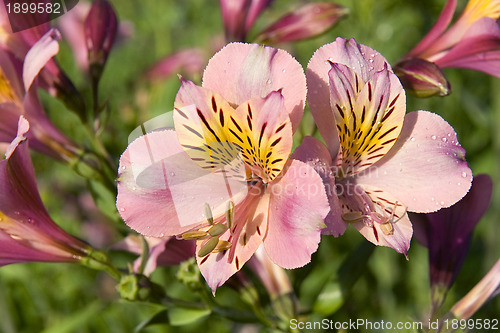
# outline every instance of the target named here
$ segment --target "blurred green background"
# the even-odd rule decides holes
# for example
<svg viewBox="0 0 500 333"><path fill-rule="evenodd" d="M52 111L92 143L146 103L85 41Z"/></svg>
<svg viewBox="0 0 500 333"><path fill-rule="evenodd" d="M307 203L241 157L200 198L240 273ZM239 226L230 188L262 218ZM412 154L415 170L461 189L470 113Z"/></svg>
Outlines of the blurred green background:
<svg viewBox="0 0 500 333"><path fill-rule="evenodd" d="M184 48L197 47L204 49L208 58L214 51L213 46L224 37L218 0L140 0L112 1L120 19L134 27L132 36L118 43L110 55L100 87L101 100L109 99L110 119L103 137L104 143L116 160L127 146L129 133L144 121L171 110L180 81L176 76L153 83L144 79L143 74L153 63L168 54ZM337 309L338 291L332 282L341 263L349 254L353 263L362 263L366 252L371 250L362 236L350 228L342 238L324 237L310 265L290 273L298 297L306 310L312 306L321 290L324 301L310 320L327 318L337 321L361 318L373 321L411 321L426 318L430 303L426 249L413 240L409 253L409 261L392 249L376 248L363 269L340 278L354 280L353 290L345 298L343 306ZM105 274L76 265L31 263L12 265L0 268L0 332L131 332L142 322L161 310L158 306L120 301L113 280ZM500 189L500 80L473 71L445 69L453 94L444 98L419 99L409 96L407 100L408 110L427 110L440 114L455 128L474 174L489 173L496 184L490 209L476 228L470 251L460 274L447 297L444 308L448 309L478 282L500 256ZM327 34L309 40L280 46L290 51L305 68L309 59L317 48L339 36L356 40L377 50L393 64L422 38L437 18L444 4L445 0L339 0L351 13ZM103 249L123 238L130 231L117 217L114 206L108 204L107 214L100 213L94 206L86 188L85 180L66 167L44 156L33 154L36 173L43 199L54 220L66 230ZM215 314L185 326L157 325L146 328L143 332L225 332L258 328L229 321ZM62 104L43 94L47 111L55 123L70 137L84 145L88 143L77 117L66 110ZM58 60L90 103L90 86L87 78L76 66L69 46L63 41ZM195 300L195 296L175 279L176 267L158 269L153 275L153 280L167 287L168 295ZM285 13L306 2L296 0L277 0L257 21L250 37ZM229 287L221 287L216 296L221 303L251 311ZM473 318L500 318L500 298L482 308ZM113 261L124 267L134 257L113 251ZM264 293L260 289L263 306L269 306ZM460 0L458 5L461 11L467 2ZM353 253L361 245L361 251Z"/></svg>

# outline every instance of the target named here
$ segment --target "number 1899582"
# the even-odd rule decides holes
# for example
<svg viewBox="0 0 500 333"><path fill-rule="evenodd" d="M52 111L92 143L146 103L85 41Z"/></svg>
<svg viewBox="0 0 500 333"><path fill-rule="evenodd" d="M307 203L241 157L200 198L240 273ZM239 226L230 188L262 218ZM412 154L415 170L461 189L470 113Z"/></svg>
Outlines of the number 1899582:
<svg viewBox="0 0 500 333"><path fill-rule="evenodd" d="M41 2L22 1L18 2L14 2L6 3L5 6L8 14L15 14L28 13L37 14L35 13L42 14L46 13L49 14L63 14L62 9L61 3Z"/></svg>

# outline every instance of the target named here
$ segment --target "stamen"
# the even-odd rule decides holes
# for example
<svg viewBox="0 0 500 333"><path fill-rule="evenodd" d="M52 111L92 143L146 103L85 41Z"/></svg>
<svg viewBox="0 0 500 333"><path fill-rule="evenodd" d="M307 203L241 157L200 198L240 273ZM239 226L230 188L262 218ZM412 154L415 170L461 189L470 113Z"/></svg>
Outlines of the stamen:
<svg viewBox="0 0 500 333"><path fill-rule="evenodd" d="M220 223L218 223L214 225L208 230L208 233L212 236L218 236L224 233L229 228L225 225Z"/></svg>
<svg viewBox="0 0 500 333"><path fill-rule="evenodd" d="M210 207L208 203L205 203L205 207L204 205L205 211L205 215L207 220L210 225L213 225L213 215Z"/></svg>
<svg viewBox="0 0 500 333"><path fill-rule="evenodd" d="M197 240L201 240L207 237L208 235L208 233L204 231L199 231L193 231L182 234L182 239L187 240L191 240L195 239Z"/></svg>
<svg viewBox="0 0 500 333"><path fill-rule="evenodd" d="M212 237L214 238L210 238L200 249L198 253L199 258L200 257L204 257L211 253L216 247L219 241L219 237Z"/></svg>
<svg viewBox="0 0 500 333"><path fill-rule="evenodd" d="M215 253L223 252L231 248L232 244L230 242L223 240L219 240L216 247L215 248L212 252Z"/></svg>
<svg viewBox="0 0 500 333"><path fill-rule="evenodd" d="M227 224L228 228L231 228L233 224L234 218L234 205L233 201L229 200L227 204L226 217Z"/></svg>
<svg viewBox="0 0 500 333"><path fill-rule="evenodd" d="M393 235L394 233L394 229L391 221L388 221L388 222L380 224L380 228L385 235Z"/></svg>
<svg viewBox="0 0 500 333"><path fill-rule="evenodd" d="M342 216L341 216L344 222L348 223L352 223L359 222L362 220L363 216L361 212L357 211L352 211L354 212L350 212L342 214Z"/></svg>

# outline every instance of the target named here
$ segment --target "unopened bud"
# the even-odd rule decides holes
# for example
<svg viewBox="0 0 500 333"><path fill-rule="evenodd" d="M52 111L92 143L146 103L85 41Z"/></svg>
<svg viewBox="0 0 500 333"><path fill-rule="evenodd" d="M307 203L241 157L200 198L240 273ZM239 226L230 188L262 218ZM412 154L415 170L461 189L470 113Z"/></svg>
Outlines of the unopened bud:
<svg viewBox="0 0 500 333"><path fill-rule="evenodd" d="M414 58L398 63L394 68L394 72L400 79L406 91L420 98L435 96L447 96L451 91L450 85L441 69L435 64L419 58Z"/></svg>

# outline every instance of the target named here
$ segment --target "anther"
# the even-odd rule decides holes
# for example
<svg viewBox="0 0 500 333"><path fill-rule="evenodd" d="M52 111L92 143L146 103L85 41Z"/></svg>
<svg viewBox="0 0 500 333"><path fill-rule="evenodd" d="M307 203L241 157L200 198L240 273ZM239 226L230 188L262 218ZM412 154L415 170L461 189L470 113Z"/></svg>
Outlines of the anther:
<svg viewBox="0 0 500 333"><path fill-rule="evenodd" d="M342 214L342 216L341 216L344 222L349 223L353 223L361 221L363 216L361 212L357 211L352 211L354 212L350 212Z"/></svg>
<svg viewBox="0 0 500 333"><path fill-rule="evenodd" d="M218 236L224 233L228 228L225 224L218 223L214 225L208 230L208 233L212 236Z"/></svg>
<svg viewBox="0 0 500 333"><path fill-rule="evenodd" d="M204 231L190 231L192 232L187 232L183 234L182 235L182 239L186 240L190 240L194 239L199 240L206 238L208 235L208 233Z"/></svg>
<svg viewBox="0 0 500 333"><path fill-rule="evenodd" d="M394 229L391 222L388 222L380 224L380 228L384 234L388 236L389 235L393 235L394 233Z"/></svg>
<svg viewBox="0 0 500 333"><path fill-rule="evenodd" d="M230 242L223 240L219 240L216 247L215 248L212 252L216 253L223 252L229 249L230 249L232 244Z"/></svg>
<svg viewBox="0 0 500 333"><path fill-rule="evenodd" d="M205 203L205 207L204 205L205 211L205 215L207 220L210 225L213 225L213 215L210 207L208 203Z"/></svg>
<svg viewBox="0 0 500 333"><path fill-rule="evenodd" d="M199 258L200 257L204 257L211 253L216 247L219 241L219 238L217 237L212 237L214 238L210 238L200 249L198 253Z"/></svg>
<svg viewBox="0 0 500 333"><path fill-rule="evenodd" d="M227 204L226 215L227 224L228 228L231 228L234 220L234 205L233 201L229 200Z"/></svg>

